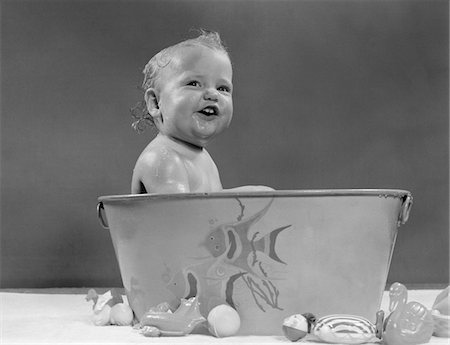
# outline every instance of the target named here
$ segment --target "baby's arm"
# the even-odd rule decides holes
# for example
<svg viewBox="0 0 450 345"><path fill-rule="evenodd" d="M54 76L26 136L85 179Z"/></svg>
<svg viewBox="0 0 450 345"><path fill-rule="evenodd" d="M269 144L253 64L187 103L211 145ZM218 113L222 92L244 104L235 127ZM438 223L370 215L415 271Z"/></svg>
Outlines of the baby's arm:
<svg viewBox="0 0 450 345"><path fill-rule="evenodd" d="M249 185L245 186L242 186L228 189L224 189L224 191L241 192L250 192L269 191L274 191L274 189L270 187L261 185Z"/></svg>
<svg viewBox="0 0 450 345"><path fill-rule="evenodd" d="M134 169L133 175L131 192L134 194L147 193L185 193L190 192L188 175L185 167L179 156L173 152L159 152L159 150L144 152L139 158Z"/></svg>

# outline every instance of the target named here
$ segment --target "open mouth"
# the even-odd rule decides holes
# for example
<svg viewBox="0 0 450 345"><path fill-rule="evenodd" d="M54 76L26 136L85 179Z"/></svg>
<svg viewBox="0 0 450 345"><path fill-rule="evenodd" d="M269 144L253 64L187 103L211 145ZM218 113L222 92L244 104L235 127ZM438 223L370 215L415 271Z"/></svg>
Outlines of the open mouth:
<svg viewBox="0 0 450 345"><path fill-rule="evenodd" d="M199 111L199 113L204 114L206 116L211 116L218 115L219 111L217 106L208 106Z"/></svg>

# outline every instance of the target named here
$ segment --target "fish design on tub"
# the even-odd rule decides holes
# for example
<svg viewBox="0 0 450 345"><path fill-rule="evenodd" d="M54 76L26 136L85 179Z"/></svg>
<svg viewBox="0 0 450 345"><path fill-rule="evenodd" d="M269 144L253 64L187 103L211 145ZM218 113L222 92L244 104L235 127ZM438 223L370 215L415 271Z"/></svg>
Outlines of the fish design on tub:
<svg viewBox="0 0 450 345"><path fill-rule="evenodd" d="M197 258L200 262L187 265L173 274L168 266L162 276L168 290L172 292L174 297L188 299L198 295L201 300L200 307L205 314L215 306L225 303L233 307L245 307L252 299L259 309L265 312L267 307L283 310L279 303L279 290L272 280L285 277L284 268L287 264L279 257L276 251L276 241L280 233L292 225L281 226L269 232L253 231L251 227L264 216L273 202L273 197L263 209L248 217L244 217L245 205L237 198L241 211L236 220L218 226L210 231L200 245L206 248L210 255L202 258Z"/></svg>
<svg viewBox="0 0 450 345"><path fill-rule="evenodd" d="M286 264L277 254L275 248L278 235L284 230L292 226L290 225L282 226L271 231L265 235L261 235L258 231L252 232L250 228L265 215L273 201L272 198L269 203L261 210L250 217L231 222L220 225L214 229L206 236L205 240L202 244L214 258L223 258L224 261L238 267L247 272L251 272L261 277L268 277L269 275L263 266L263 262L270 263Z"/></svg>
<svg viewBox="0 0 450 345"><path fill-rule="evenodd" d="M208 300L203 300L200 305L201 311L205 313L214 307L221 304L225 301L230 305L234 305L233 299L234 291L234 283L237 277L243 274L239 268L222 262L215 259L209 259L201 263L190 265L170 276L170 269L165 275L166 286L176 297L187 299L197 296L208 296ZM170 305L175 308L177 305Z"/></svg>

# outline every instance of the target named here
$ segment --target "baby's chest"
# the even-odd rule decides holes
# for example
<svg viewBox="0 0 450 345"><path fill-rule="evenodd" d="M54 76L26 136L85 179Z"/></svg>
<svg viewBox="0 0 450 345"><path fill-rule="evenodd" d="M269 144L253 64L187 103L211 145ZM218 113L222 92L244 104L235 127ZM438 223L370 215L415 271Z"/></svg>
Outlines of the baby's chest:
<svg viewBox="0 0 450 345"><path fill-rule="evenodd" d="M219 190L221 188L220 179L218 174L217 169L214 163L211 159L199 159L192 161L193 160L186 161L184 165L185 165L188 176L190 188L191 192L206 192Z"/></svg>

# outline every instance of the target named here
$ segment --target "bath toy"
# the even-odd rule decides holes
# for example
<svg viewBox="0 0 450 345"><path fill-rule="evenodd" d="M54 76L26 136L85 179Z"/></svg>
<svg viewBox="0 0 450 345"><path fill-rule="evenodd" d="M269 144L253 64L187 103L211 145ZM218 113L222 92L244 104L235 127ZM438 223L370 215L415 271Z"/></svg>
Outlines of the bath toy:
<svg viewBox="0 0 450 345"><path fill-rule="evenodd" d="M395 283L391 285L389 293L390 301L389 308L390 314L385 321L383 339L385 344L390 345L407 345L427 343L430 339L432 335L434 327L432 316L430 311L420 303L415 301L407 303L407 290L405 286L399 283Z"/></svg>
<svg viewBox="0 0 450 345"><path fill-rule="evenodd" d="M434 323L434 330L433 335L440 337L450 337L450 285L440 293L439 293L432 307L432 315Z"/></svg>
<svg viewBox="0 0 450 345"><path fill-rule="evenodd" d="M107 304L112 307L114 305L118 303L122 303L123 301L122 295L120 293L117 289L108 290L108 291L101 295L98 294L95 289L89 289L85 299L87 300L85 301L93 301L93 309L95 310L99 310L106 304Z"/></svg>
<svg viewBox="0 0 450 345"><path fill-rule="evenodd" d="M365 318L360 316L344 314L335 314L322 317L316 320L315 316L309 313L303 315L311 326L310 334L311 333L322 341L330 343L349 344L360 344L377 341L382 327L384 313L378 311L376 325L373 324Z"/></svg>
<svg viewBox="0 0 450 345"><path fill-rule="evenodd" d="M133 318L133 313L129 305L124 303L122 296L117 289L109 290L100 296L95 289L90 289L85 299L88 301L93 301L93 310L92 321L97 326L103 326L111 324L116 325L130 325Z"/></svg>
<svg viewBox="0 0 450 345"><path fill-rule="evenodd" d="M180 336L189 334L198 325L207 320L200 314L199 307L198 297L193 297L189 299L181 299L181 303L177 310L173 312L170 309L168 303L163 303L155 307L151 308L148 312L143 315L139 326L143 335L151 337L162 336Z"/></svg>
<svg viewBox="0 0 450 345"><path fill-rule="evenodd" d="M94 311L93 315L92 316L92 322L97 326L105 326L110 324L110 316L111 308L109 305L105 305L102 309L98 311Z"/></svg>
<svg viewBox="0 0 450 345"><path fill-rule="evenodd" d="M450 315L450 286L447 287L447 288L440 292L436 298L434 304L433 302L432 310L438 310L440 314L445 315Z"/></svg>
<svg viewBox="0 0 450 345"><path fill-rule="evenodd" d="M237 311L228 305L223 304L215 307L209 312L207 319L210 333L217 337L226 337L235 335L238 331L240 327L240 317Z"/></svg>
<svg viewBox="0 0 450 345"><path fill-rule="evenodd" d="M305 316L300 314L294 314L284 319L282 326L283 333L288 339L294 342L299 340L305 337L311 330L311 323L307 320Z"/></svg>
<svg viewBox="0 0 450 345"><path fill-rule="evenodd" d="M317 320L315 316L310 313L300 314L296 314L286 318L283 323L282 328L285 335L290 341L297 341L303 338L309 333L313 335L323 342L343 344L360 344L378 341L381 337L381 333L383 325L384 312L381 311L377 313L377 319L376 324L372 324L370 321L363 317L345 314L335 314L322 317Z"/></svg>
<svg viewBox="0 0 450 345"><path fill-rule="evenodd" d="M110 313L110 321L112 325L126 326L131 325L133 320L133 312L129 305L124 303L117 303L111 308Z"/></svg>

